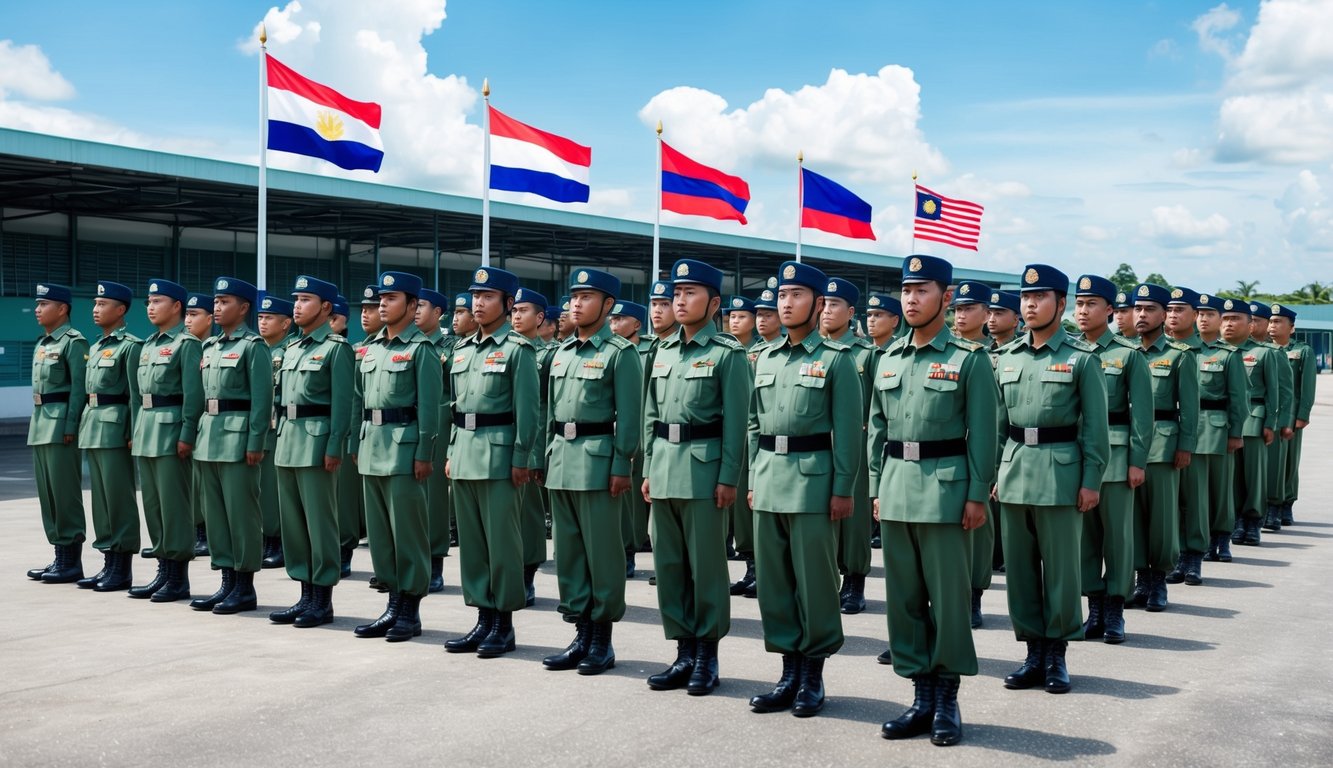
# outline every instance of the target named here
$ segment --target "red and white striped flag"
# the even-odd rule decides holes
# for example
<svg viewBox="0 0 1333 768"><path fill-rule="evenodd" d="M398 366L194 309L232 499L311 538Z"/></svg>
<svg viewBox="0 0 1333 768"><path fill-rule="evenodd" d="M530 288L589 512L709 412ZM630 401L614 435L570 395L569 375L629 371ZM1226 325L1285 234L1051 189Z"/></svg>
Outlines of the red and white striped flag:
<svg viewBox="0 0 1333 768"><path fill-rule="evenodd" d="M944 197L918 184L916 188L916 210L914 222L914 238L936 242L977 251L984 207L972 202Z"/></svg>

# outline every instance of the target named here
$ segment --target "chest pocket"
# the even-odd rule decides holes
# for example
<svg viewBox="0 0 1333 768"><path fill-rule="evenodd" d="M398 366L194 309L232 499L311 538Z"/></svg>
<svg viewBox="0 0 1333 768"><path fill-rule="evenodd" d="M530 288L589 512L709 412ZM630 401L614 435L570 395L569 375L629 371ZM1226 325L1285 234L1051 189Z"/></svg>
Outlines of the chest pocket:
<svg viewBox="0 0 1333 768"><path fill-rule="evenodd" d="M875 396L879 398L881 408L889 421L895 421L899 414L901 386L902 377L895 372L892 376L878 376L874 382Z"/></svg>
<svg viewBox="0 0 1333 768"><path fill-rule="evenodd" d="M1043 408L1062 408L1070 406L1074 399L1075 389L1073 372L1043 370L1040 375L1042 402Z"/></svg>
<svg viewBox="0 0 1333 768"><path fill-rule="evenodd" d="M488 397L500 397L508 394L510 390L510 378L507 374L510 361L508 357L487 360L482 360L480 366L481 392Z"/></svg>
<svg viewBox="0 0 1333 768"><path fill-rule="evenodd" d="M1022 376L1022 370L1000 370L996 376L1007 408L1017 407L1021 401L1020 383Z"/></svg>
<svg viewBox="0 0 1333 768"><path fill-rule="evenodd" d="M395 360L391 358L380 365L380 369L384 372L384 380L389 392L395 395L414 394L416 386L416 378L413 374L412 367L413 363L411 359Z"/></svg>
<svg viewBox="0 0 1333 768"><path fill-rule="evenodd" d="M793 409L796 414L803 417L815 417L821 415L825 410L826 395L825 391L827 378L817 376L800 376L796 379L792 394L793 400Z"/></svg>
<svg viewBox="0 0 1333 768"><path fill-rule="evenodd" d="M314 359L308 358L300 363L297 369L300 371L309 372L318 372L324 369L325 363L325 359Z"/></svg>
<svg viewBox="0 0 1333 768"><path fill-rule="evenodd" d="M591 360L575 360L576 370L575 376L580 379L591 380L600 380L605 377L606 367L606 362L602 360L595 361Z"/></svg>
<svg viewBox="0 0 1333 768"><path fill-rule="evenodd" d="M958 410L955 406L956 402L956 395L960 382L956 380L927 378L922 384L923 388L927 394L924 398L924 403L922 407L922 418L931 421L945 422L955 417Z"/></svg>
<svg viewBox="0 0 1333 768"><path fill-rule="evenodd" d="M1152 366L1149 371L1154 378L1166 378L1171 376L1173 369L1168 366Z"/></svg>

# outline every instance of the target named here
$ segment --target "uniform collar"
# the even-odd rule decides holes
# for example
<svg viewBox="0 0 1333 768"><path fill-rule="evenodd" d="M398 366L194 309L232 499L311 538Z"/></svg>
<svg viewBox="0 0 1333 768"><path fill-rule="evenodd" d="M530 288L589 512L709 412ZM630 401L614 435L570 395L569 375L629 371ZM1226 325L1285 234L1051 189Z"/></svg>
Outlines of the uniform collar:
<svg viewBox="0 0 1333 768"><path fill-rule="evenodd" d="M253 335L248 326L243 323L231 334L227 335L220 332L215 338L219 344L247 338Z"/></svg>
<svg viewBox="0 0 1333 768"><path fill-rule="evenodd" d="M610 339L611 333L609 322L604 322L597 332L587 339L586 343L590 343L595 349L599 348ZM564 341L565 347L581 346L584 342L579 339L577 331Z"/></svg>
<svg viewBox="0 0 1333 768"><path fill-rule="evenodd" d="M123 339L128 332L128 327L123 324L122 325L113 330L109 333L105 334L99 334L97 341L100 342L105 340L114 339L119 340Z"/></svg>
<svg viewBox="0 0 1333 768"><path fill-rule="evenodd" d="M1057 349L1062 345L1068 345L1071 340L1066 330L1061 325L1048 341L1044 348ZM1017 337L1015 342L1035 349L1032 339L1032 331L1030 330L1021 336Z"/></svg>
<svg viewBox="0 0 1333 768"><path fill-rule="evenodd" d="M185 332L185 326L182 320L182 322L166 330L158 330L149 338L158 339L162 338L170 340Z"/></svg>
<svg viewBox="0 0 1333 768"><path fill-rule="evenodd" d="M1106 349L1112 345L1115 335L1108 327L1095 342L1088 338L1085 333L1079 336L1084 342L1099 349Z"/></svg>
<svg viewBox="0 0 1333 768"><path fill-rule="evenodd" d="M309 340L315 343L322 343L332 332L329 323L325 322L309 333L303 336L302 342Z"/></svg>
<svg viewBox="0 0 1333 768"><path fill-rule="evenodd" d="M790 335L783 336L783 341L778 344L778 346L785 346L791 349L799 348L808 353L812 352L821 345L825 339L815 331L813 331L807 335L803 341L798 344L793 341Z"/></svg>
<svg viewBox="0 0 1333 768"><path fill-rule="evenodd" d="M67 334L72 330L72 325L68 322L62 324L52 331L51 333L45 334L43 338L48 338L55 340L60 338Z"/></svg>
<svg viewBox="0 0 1333 768"><path fill-rule="evenodd" d="M707 323L695 335L688 343L685 338L683 328L679 327L667 340L685 347L689 343L693 343L703 347L720 332L715 327L713 323Z"/></svg>
<svg viewBox="0 0 1333 768"><path fill-rule="evenodd" d="M444 338L444 334L442 327L438 327L432 332L427 334L423 332L423 334L432 344L437 343Z"/></svg>
<svg viewBox="0 0 1333 768"><path fill-rule="evenodd" d="M938 351L943 351L950 340L952 334L946 329L942 329L924 346ZM903 353L910 351L913 353L920 351L914 342L916 329L910 329L907 335L903 340Z"/></svg>
<svg viewBox="0 0 1333 768"><path fill-rule="evenodd" d="M493 334L487 337L483 337L480 329L472 336L467 339L464 343L475 343L480 346L488 342L498 345L504 341L512 331L512 324L506 320Z"/></svg>
<svg viewBox="0 0 1333 768"><path fill-rule="evenodd" d="M1183 339L1171 339L1178 343L1187 345L1194 349L1199 349L1202 345L1202 339L1197 330L1198 329L1193 329L1190 335Z"/></svg>
<svg viewBox="0 0 1333 768"><path fill-rule="evenodd" d="M849 346L857 344L860 338L855 335L850 327L836 336L827 337L832 340L840 342L849 345ZM852 338L847 338L849 336Z"/></svg>
<svg viewBox="0 0 1333 768"><path fill-rule="evenodd" d="M397 337L390 337L387 325L382 331L383 338L388 343L399 341L406 343L425 338L425 336L415 324L408 324L405 330Z"/></svg>

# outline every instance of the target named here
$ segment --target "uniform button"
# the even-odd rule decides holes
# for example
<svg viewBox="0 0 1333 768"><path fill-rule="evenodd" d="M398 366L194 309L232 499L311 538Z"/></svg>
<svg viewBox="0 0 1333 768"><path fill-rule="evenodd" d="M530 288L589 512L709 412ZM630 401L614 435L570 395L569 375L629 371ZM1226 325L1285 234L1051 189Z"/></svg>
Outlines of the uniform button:
<svg viewBox="0 0 1333 768"><path fill-rule="evenodd" d="M1025 400L1025 404L1031 404L1032 400L1029 398Z"/></svg>

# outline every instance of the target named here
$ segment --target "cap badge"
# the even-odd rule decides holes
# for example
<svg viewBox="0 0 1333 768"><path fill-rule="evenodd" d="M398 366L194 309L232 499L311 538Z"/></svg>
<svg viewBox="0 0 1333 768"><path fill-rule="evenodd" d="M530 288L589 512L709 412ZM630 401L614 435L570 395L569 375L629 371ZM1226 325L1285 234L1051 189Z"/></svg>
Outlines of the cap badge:
<svg viewBox="0 0 1333 768"><path fill-rule="evenodd" d="M272 308L272 299L269 298L265 298L262 303L262 309L268 309Z"/></svg>
<svg viewBox="0 0 1333 768"><path fill-rule="evenodd" d="M677 266L676 272L677 276L688 276L689 272L689 267L687 263L682 263Z"/></svg>
<svg viewBox="0 0 1333 768"><path fill-rule="evenodd" d="M101 296L105 295L106 290L103 284L99 283L97 287L97 296Z"/></svg>
<svg viewBox="0 0 1333 768"><path fill-rule="evenodd" d="M1171 293L1171 298L1175 299L1182 298L1184 295L1183 290L1179 288L1175 288Z"/></svg>
<svg viewBox="0 0 1333 768"><path fill-rule="evenodd" d="M156 292L159 290L158 283L154 282L149 285L149 292Z"/></svg>
<svg viewBox="0 0 1333 768"><path fill-rule="evenodd" d="M868 306L875 307L880 306L881 302L878 296L872 297L868 300Z"/></svg>
<svg viewBox="0 0 1333 768"><path fill-rule="evenodd" d="M1091 289L1092 285L1090 277L1085 276L1080 280L1079 285L1079 290L1087 290Z"/></svg>
<svg viewBox="0 0 1333 768"><path fill-rule="evenodd" d="M395 279L393 275L387 274L382 277L382 284L386 286L391 286L395 284Z"/></svg>
<svg viewBox="0 0 1333 768"><path fill-rule="evenodd" d="M309 285L307 277L299 277L296 282L295 288L299 290L303 289L308 288Z"/></svg>
<svg viewBox="0 0 1333 768"><path fill-rule="evenodd" d="M215 286L217 290L225 290L229 288L229 281L222 279L218 279Z"/></svg>
<svg viewBox="0 0 1333 768"><path fill-rule="evenodd" d="M488 280L488 272L484 269L479 269L475 272L474 281L479 284L485 284Z"/></svg>
<svg viewBox="0 0 1333 768"><path fill-rule="evenodd" d="M1234 303L1232 300L1226 300L1224 304L1224 309L1229 310L1233 309Z"/></svg>
<svg viewBox="0 0 1333 768"><path fill-rule="evenodd" d="M782 275L783 279L793 279L796 274L796 269L794 265L789 265L785 267Z"/></svg>
<svg viewBox="0 0 1333 768"><path fill-rule="evenodd" d="M961 287L959 291L960 295L968 295L970 292L970 285L965 283Z"/></svg>
<svg viewBox="0 0 1333 768"><path fill-rule="evenodd" d="M990 301L993 303L999 303L1000 299L1000 293L992 293Z"/></svg>
<svg viewBox="0 0 1333 768"><path fill-rule="evenodd" d="M375 294L374 289L370 287L366 287L363 292L364 298L373 298Z"/></svg>
<svg viewBox="0 0 1333 768"><path fill-rule="evenodd" d="M1143 285L1138 288L1137 295L1140 297L1146 297L1150 295L1150 290L1147 285Z"/></svg>
<svg viewBox="0 0 1333 768"><path fill-rule="evenodd" d="M733 298L732 302L732 306L737 308L742 307L744 303L741 298Z"/></svg>
<svg viewBox="0 0 1333 768"><path fill-rule="evenodd" d="M585 271L580 271L576 277L576 281L579 283L587 283L589 278L589 274Z"/></svg>
<svg viewBox="0 0 1333 768"><path fill-rule="evenodd" d="M1036 284L1039 280L1039 274L1035 268L1029 268L1025 273L1024 278L1024 282L1029 285Z"/></svg>
<svg viewBox="0 0 1333 768"><path fill-rule="evenodd" d="M827 287L827 291L830 293L837 293L837 286L836 282L830 281Z"/></svg>
<svg viewBox="0 0 1333 768"><path fill-rule="evenodd" d="M660 282L654 286L654 295L663 295L665 292L665 285Z"/></svg>

